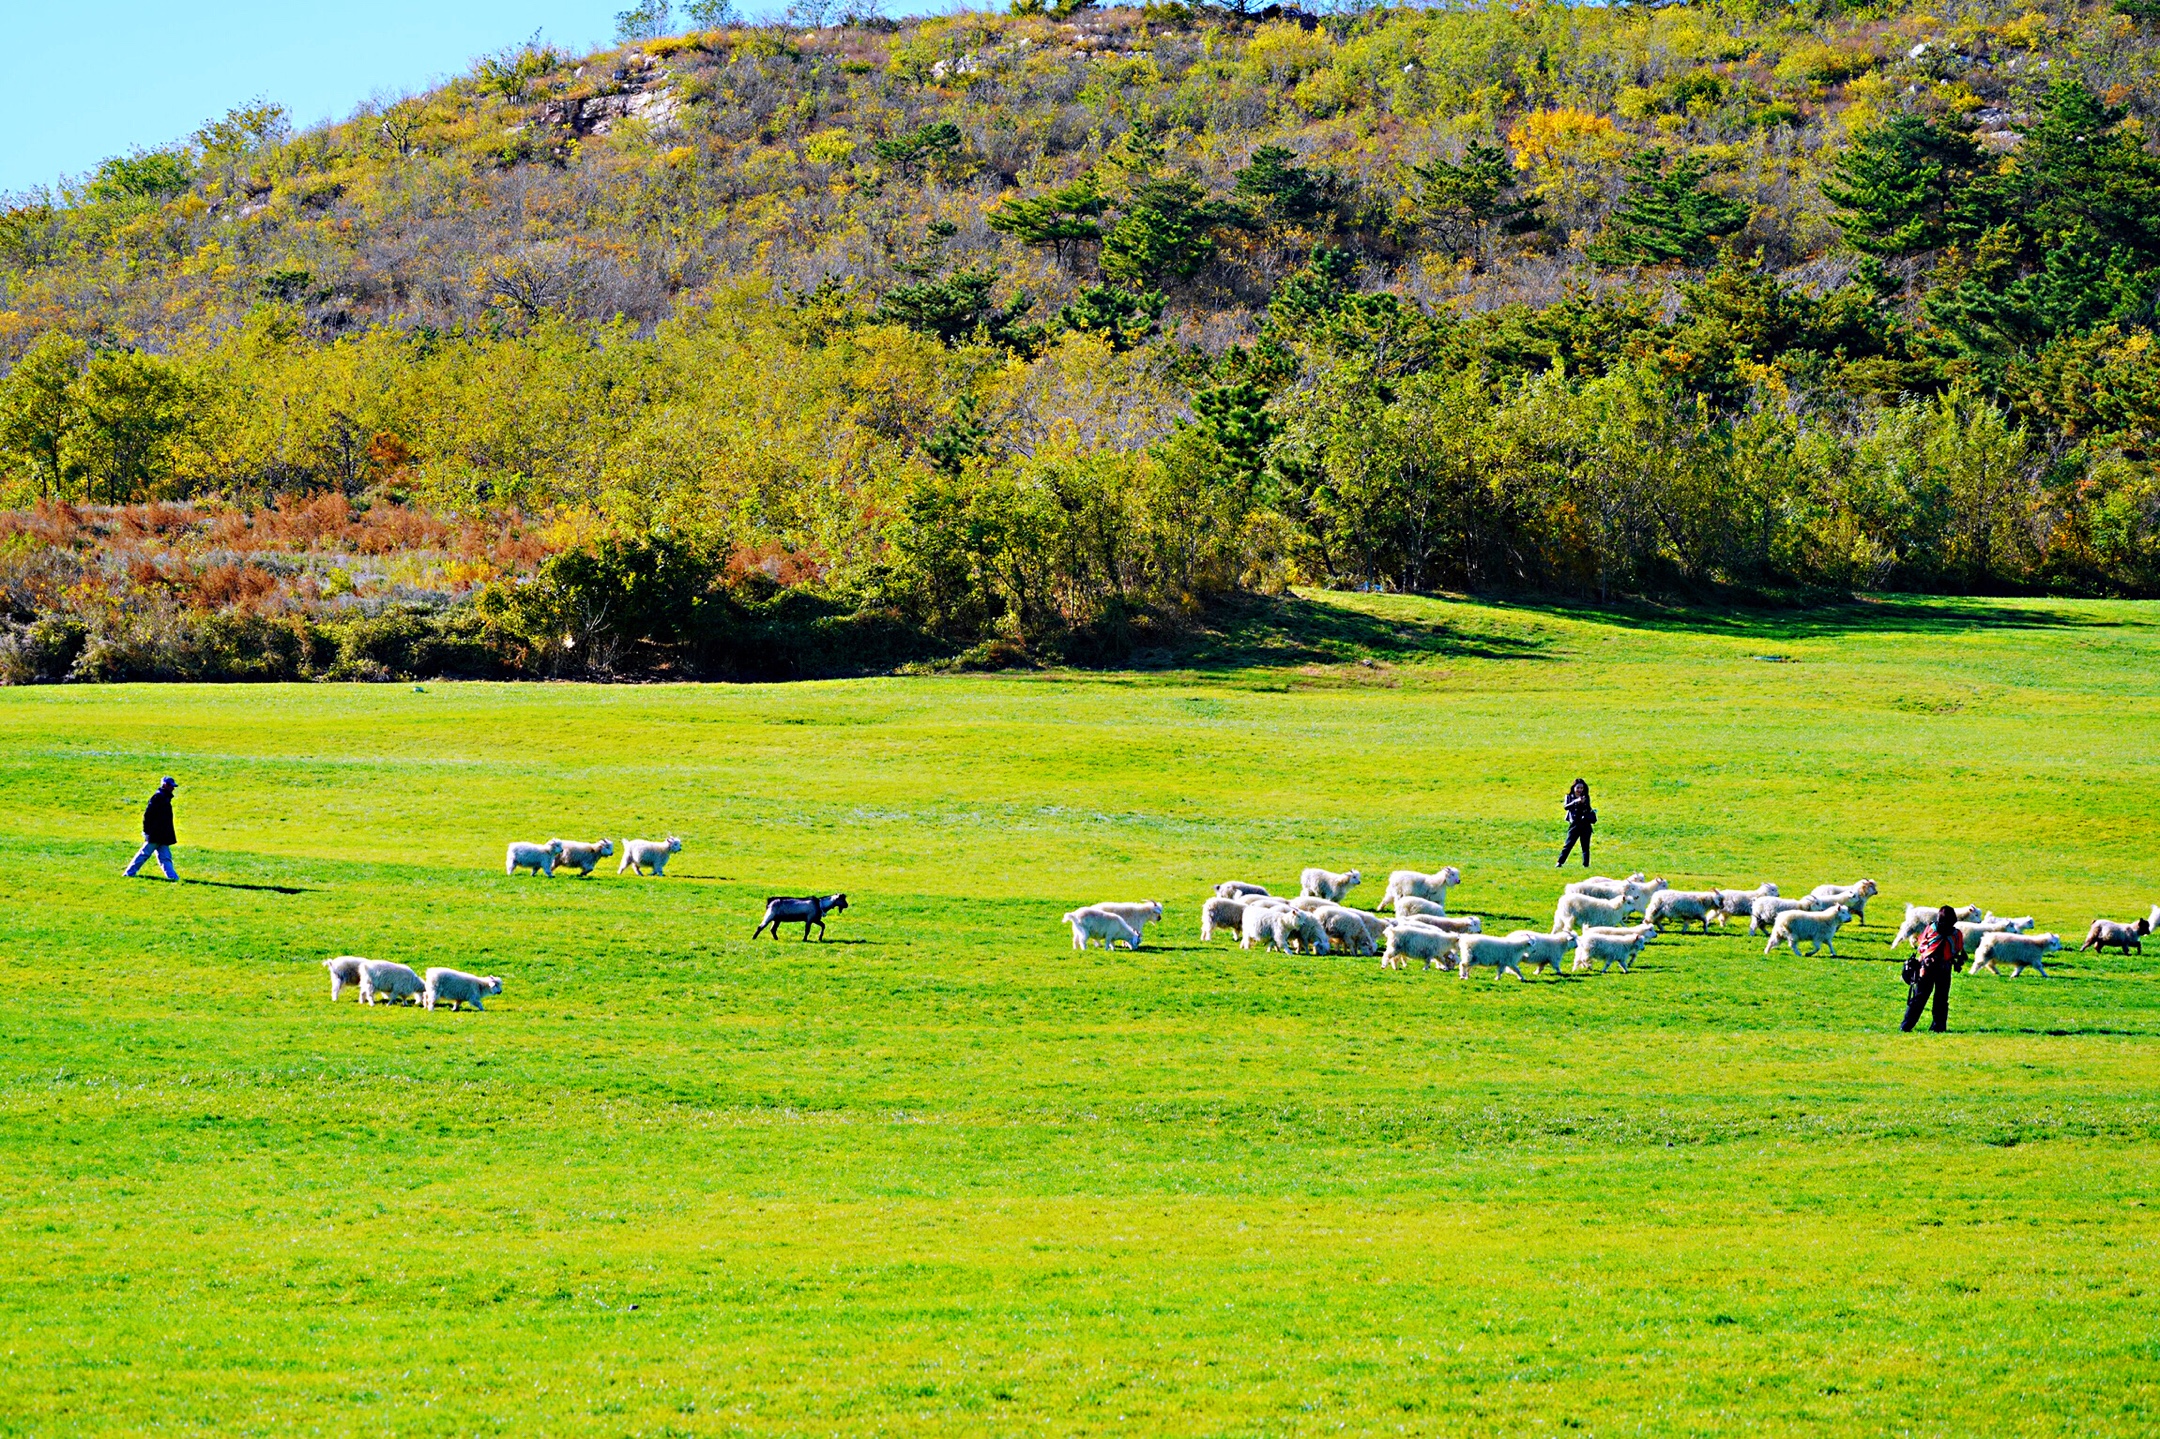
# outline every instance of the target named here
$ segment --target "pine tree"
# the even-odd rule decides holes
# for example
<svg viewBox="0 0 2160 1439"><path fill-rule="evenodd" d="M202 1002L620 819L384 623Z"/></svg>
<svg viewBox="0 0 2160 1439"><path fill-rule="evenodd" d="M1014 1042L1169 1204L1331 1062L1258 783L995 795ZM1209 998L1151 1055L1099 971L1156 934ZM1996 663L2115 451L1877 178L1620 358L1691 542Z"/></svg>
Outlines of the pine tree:
<svg viewBox="0 0 2160 1439"><path fill-rule="evenodd" d="M1984 164L1984 155L1966 134L1911 115L1899 115L1865 133L1834 163L1833 178L1822 184L1823 195L1841 212L1835 216L1849 246L1868 254L1895 258L1935 250L1951 243L1970 240L1978 228L1971 224L1968 190Z"/></svg>
<svg viewBox="0 0 2160 1439"><path fill-rule="evenodd" d="M1100 240L1102 234L1095 218L1101 215L1107 203L1092 176L1085 177L1031 199L1009 198L985 217L990 227L1030 245L1051 245L1061 263L1065 258L1068 244Z"/></svg>
<svg viewBox="0 0 2160 1439"><path fill-rule="evenodd" d="M1233 192L1277 221L1304 222L1315 218L1327 205L1325 182L1297 164L1295 152L1280 146L1267 145L1256 149L1248 166L1234 174Z"/></svg>
<svg viewBox="0 0 2160 1439"><path fill-rule="evenodd" d="M1189 176L1177 175L1137 185L1120 218L1103 238L1100 263L1104 275L1119 282L1153 285L1166 278L1189 279L1212 259L1218 247L1213 231L1235 218L1232 210L1209 198L1201 185Z"/></svg>
<svg viewBox="0 0 2160 1439"><path fill-rule="evenodd" d="M1510 235L1526 234L1541 228L1540 200L1511 198L1518 174L1502 148L1473 142L1468 145L1460 165L1441 161L1411 167L1422 184L1418 203L1423 218L1437 228L1451 248L1475 256L1482 252L1488 230Z"/></svg>
<svg viewBox="0 0 2160 1439"><path fill-rule="evenodd" d="M1070 331L1100 335L1116 351L1125 351L1154 334L1167 301L1159 291L1146 291L1136 294L1118 286L1085 286L1075 301L1059 309L1058 322Z"/></svg>
<svg viewBox="0 0 2160 1439"><path fill-rule="evenodd" d="M1627 191L1616 207L1603 237L1587 250L1593 260L1610 266L1676 264L1699 266L1711 260L1718 239L1738 231L1750 216L1746 204L1700 189L1706 166L1699 156L1687 156L1666 167L1666 152L1658 146L1637 154L1630 162Z"/></svg>

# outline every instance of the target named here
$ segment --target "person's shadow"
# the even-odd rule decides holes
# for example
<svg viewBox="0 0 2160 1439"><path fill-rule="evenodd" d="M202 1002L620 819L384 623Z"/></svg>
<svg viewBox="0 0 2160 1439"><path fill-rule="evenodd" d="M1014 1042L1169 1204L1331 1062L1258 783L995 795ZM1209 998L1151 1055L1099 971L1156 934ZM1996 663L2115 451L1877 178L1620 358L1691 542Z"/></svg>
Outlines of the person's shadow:
<svg viewBox="0 0 2160 1439"><path fill-rule="evenodd" d="M269 892L289 895L322 892L320 888L266 884L252 884L191 878L183 878L178 882L185 885L216 887L255 892Z"/></svg>

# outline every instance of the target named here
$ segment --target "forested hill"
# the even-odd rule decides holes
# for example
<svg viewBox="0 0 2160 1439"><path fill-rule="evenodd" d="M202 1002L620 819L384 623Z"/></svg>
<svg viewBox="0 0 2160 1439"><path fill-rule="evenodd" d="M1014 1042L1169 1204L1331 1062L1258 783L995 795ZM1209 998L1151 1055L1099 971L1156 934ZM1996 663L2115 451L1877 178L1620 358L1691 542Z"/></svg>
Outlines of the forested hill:
<svg viewBox="0 0 2160 1439"><path fill-rule="evenodd" d="M1175 625L1227 591L1297 582L1617 594L1886 588L2160 593L2160 363L2151 344L2160 269L2160 163L2151 144L2160 4L2034 7L2020 2L1930 7L1506 6L1262 17L1183 5L650 35L586 57L531 44L485 58L454 83L297 135L273 106L241 107L182 142L113 159L76 185L11 198L0 222L0 494L26 511L0 523L0 599L15 630L60 618L84 633L15 653L17 674L45 674L127 615L155 628L216 612L308 621L457 608L507 666L566 665L581 631L617 666L712 668L711 616L794 607L929 653ZM354 533L469 534L477 515L500 543L415 549L398 573L345 562ZM261 525L335 495L336 523ZM147 519L80 507L160 501Z"/></svg>

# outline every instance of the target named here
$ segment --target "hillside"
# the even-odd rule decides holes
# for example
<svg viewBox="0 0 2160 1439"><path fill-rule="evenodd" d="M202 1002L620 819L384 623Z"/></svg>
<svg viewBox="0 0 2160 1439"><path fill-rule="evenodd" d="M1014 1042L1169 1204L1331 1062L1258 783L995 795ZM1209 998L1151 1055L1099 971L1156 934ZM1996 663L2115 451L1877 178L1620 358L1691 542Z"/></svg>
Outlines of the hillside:
<svg viewBox="0 0 2160 1439"><path fill-rule="evenodd" d="M1 671L46 676L83 645L23 637L38 623L97 634L111 612L320 622L409 601L380 586L308 595L303 565L267 566L204 538L268 501L321 495L548 536L535 559L465 567L420 606L463 608L513 669L586 663L565 635L634 668L713 669L715 614L790 600L803 619L877 629L869 656L1130 646L1133 628L1177 628L1227 592L1301 582L1588 595L1867 591L2158 593L2160 366L2150 343L2160 274L2160 163L2150 147L2160 33L2139 0L2110 7L1500 7L1255 18L1180 6L692 32L580 57L533 45L486 57L454 83L297 135L272 106L244 107L170 147L115 158L78 184L12 199L0 226L0 495L46 514L0 522ZM170 578L253 564L240 603L176 601L136 561ZM148 525L69 508L156 500L185 506ZM97 536L130 527L168 536L121 565Z"/></svg>

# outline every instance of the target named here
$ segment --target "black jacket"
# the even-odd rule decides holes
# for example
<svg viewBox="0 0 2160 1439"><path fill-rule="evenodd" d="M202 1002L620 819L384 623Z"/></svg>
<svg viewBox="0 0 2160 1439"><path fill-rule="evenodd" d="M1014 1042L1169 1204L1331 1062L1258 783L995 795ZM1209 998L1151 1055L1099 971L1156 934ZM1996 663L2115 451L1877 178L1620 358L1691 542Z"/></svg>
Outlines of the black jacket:
<svg viewBox="0 0 2160 1439"><path fill-rule="evenodd" d="M154 844L171 845L177 843L174 827L171 793L161 789L150 797L143 815L142 827L145 840Z"/></svg>
<svg viewBox="0 0 2160 1439"><path fill-rule="evenodd" d="M1589 830L1594 826L1597 816L1586 795L1569 796L1564 805L1570 830Z"/></svg>

